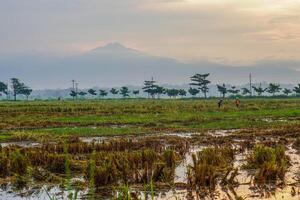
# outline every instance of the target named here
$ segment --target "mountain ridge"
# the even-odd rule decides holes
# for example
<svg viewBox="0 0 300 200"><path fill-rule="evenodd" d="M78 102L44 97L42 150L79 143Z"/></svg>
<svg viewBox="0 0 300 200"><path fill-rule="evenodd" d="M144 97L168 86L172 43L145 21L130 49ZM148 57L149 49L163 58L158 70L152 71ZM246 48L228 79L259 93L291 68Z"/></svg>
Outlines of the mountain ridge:
<svg viewBox="0 0 300 200"><path fill-rule="evenodd" d="M211 73L209 79L214 83L220 83L241 84L247 82L249 73L252 73L254 83L265 81L271 82L290 83L294 84L300 82L300 72L294 69L300 69L300 64L296 62L279 62L272 61L259 63L249 66L233 66L211 62L206 60L190 63L184 63L172 58L154 56L125 46L120 43L110 43L108 44L83 53L79 55L59 57L34 55L29 55L6 57L0 55L0 81L5 81L12 77L16 77L21 79L35 89L54 88L65 88L69 86L72 79L77 80L83 88L94 87L92 86L106 87L128 85L142 85L143 81L153 77L161 84L181 84L189 82L189 77L196 73Z"/></svg>

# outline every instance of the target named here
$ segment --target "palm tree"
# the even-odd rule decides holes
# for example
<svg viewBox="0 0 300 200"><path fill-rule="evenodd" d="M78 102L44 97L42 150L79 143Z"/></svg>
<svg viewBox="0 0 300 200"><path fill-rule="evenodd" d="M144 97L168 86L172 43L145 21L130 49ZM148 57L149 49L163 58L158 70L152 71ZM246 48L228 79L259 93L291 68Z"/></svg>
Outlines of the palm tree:
<svg viewBox="0 0 300 200"><path fill-rule="evenodd" d="M107 96L108 93L104 90L99 89L101 90L99 90L99 95L100 97L104 97Z"/></svg>
<svg viewBox="0 0 300 200"><path fill-rule="evenodd" d="M81 98L84 98L85 95L87 95L87 92L81 91L77 94L81 96Z"/></svg>
<svg viewBox="0 0 300 200"><path fill-rule="evenodd" d="M283 92L286 96L290 96L288 95L292 93L292 90L287 88L285 88L284 87Z"/></svg>
<svg viewBox="0 0 300 200"><path fill-rule="evenodd" d="M267 90L268 92L269 93L273 95L274 97L276 94L276 93L280 92L281 89L279 84L271 83L270 83Z"/></svg>
<svg viewBox="0 0 300 200"><path fill-rule="evenodd" d="M260 96L266 91L267 91L268 88L262 88L261 83L260 83L259 87L252 86L252 87L254 90L258 95L259 96Z"/></svg>
<svg viewBox="0 0 300 200"><path fill-rule="evenodd" d="M123 97L124 98L129 97L129 91L128 87L123 86L120 90L120 92Z"/></svg>
<svg viewBox="0 0 300 200"><path fill-rule="evenodd" d="M239 94L240 90L235 87L237 86L232 86L231 88L227 90L227 91L233 95L234 96Z"/></svg>
<svg viewBox="0 0 300 200"><path fill-rule="evenodd" d="M88 92L90 95L95 96L97 95L96 90L92 89L89 89Z"/></svg>
<svg viewBox="0 0 300 200"><path fill-rule="evenodd" d="M69 95L73 98L73 101L77 95L77 93L73 90L72 89Z"/></svg>
<svg viewBox="0 0 300 200"><path fill-rule="evenodd" d="M113 94L114 98L115 96L116 95L120 92L116 89L115 88L111 88L110 93Z"/></svg>
<svg viewBox="0 0 300 200"><path fill-rule="evenodd" d="M246 88L242 88L242 95L246 95L244 96L249 95L251 94L251 93L250 89Z"/></svg>

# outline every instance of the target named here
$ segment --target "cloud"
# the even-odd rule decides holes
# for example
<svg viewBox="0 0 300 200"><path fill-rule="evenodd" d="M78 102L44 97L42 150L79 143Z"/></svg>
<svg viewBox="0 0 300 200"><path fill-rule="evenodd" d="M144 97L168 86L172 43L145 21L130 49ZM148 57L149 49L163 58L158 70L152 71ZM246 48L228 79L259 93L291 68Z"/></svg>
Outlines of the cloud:
<svg viewBox="0 0 300 200"><path fill-rule="evenodd" d="M300 15L300 2L296 0L175 0L122 0L118 1L106 0L29 0L25 1L11 0L2 3L0 9L0 23L1 31L0 40L1 48L0 53L10 53L34 51L68 53L75 51L81 51L101 45L111 41L118 41L155 55L174 57L184 60L205 58L215 60L225 60L235 62L251 62L268 57L273 57L283 59L300 58L298 47L300 43L300 27L299 23Z"/></svg>

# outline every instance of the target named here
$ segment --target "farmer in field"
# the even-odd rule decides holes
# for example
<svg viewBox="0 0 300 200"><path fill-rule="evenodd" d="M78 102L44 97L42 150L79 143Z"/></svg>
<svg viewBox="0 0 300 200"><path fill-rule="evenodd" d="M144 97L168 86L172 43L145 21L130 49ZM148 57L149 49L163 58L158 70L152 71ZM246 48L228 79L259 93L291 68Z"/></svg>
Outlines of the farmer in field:
<svg viewBox="0 0 300 200"><path fill-rule="evenodd" d="M223 99L219 99L218 104L218 108L221 108L223 101Z"/></svg>
<svg viewBox="0 0 300 200"><path fill-rule="evenodd" d="M235 104L237 108L240 106L241 102L238 97L237 99L236 97Z"/></svg>

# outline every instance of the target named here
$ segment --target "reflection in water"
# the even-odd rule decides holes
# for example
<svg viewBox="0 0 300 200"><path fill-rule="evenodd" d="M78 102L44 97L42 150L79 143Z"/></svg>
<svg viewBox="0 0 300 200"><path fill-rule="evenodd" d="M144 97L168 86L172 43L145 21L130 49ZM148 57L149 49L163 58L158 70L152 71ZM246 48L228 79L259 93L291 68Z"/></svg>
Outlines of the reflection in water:
<svg viewBox="0 0 300 200"><path fill-rule="evenodd" d="M291 144L287 145L286 153L290 158L291 165L285 175L285 184L278 185L270 184L261 187L257 186L253 183L253 176L256 170L246 170L241 167L246 163L246 158L250 151L239 145L245 142L237 138L236 140L232 140L231 147L235 149L237 153L232 164L232 169L222 176L217 179L217 183L215 189L209 191L205 197L192 190L188 190L187 185L188 179L187 172L188 166L193 164L193 159L192 155L197 152L201 151L205 148L214 146L213 144L209 145L194 145L188 148L189 151L184 153L184 158L174 169L173 173L174 183L170 186L162 184L155 188L155 199L195 199L199 197L206 199L270 199L300 199L299 183L300 159L300 154L293 148ZM2 178L0 181L1 185L0 192L0 199L16 200L31 199L45 199L49 200L49 196L54 196L58 199L67 199L68 194L76 191L67 191L60 183L49 185L40 182L36 182L32 186L33 180L31 179L28 184L22 185L22 179L16 181L20 185L15 185L16 182L9 184L9 179ZM111 199L120 188L116 187L109 188L104 187L97 190L99 194L95 194L96 199ZM130 187L131 192L136 194L139 198L144 199L146 195L151 200L151 192L142 184L137 184ZM18 145L23 148L39 148L41 144L33 142L20 142L16 143L1 143L2 148L12 145ZM109 138L98 137L96 138L81 138L82 141L89 143L96 143L100 144L112 140ZM86 186L88 182L84 176L72 177L72 183L79 182ZM88 199L89 190L84 187L79 191L79 198ZM169 134L168 137L177 137L185 139L193 139L192 134L182 135L184 134ZM216 138L230 135L232 132L224 131L215 133ZM138 137L130 139L138 141ZM213 136L214 132L207 134ZM171 143L164 147L170 147ZM14 175L15 181L17 177ZM160 141L166 138L162 138Z"/></svg>

